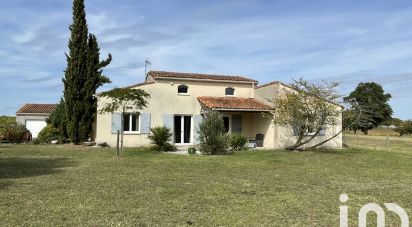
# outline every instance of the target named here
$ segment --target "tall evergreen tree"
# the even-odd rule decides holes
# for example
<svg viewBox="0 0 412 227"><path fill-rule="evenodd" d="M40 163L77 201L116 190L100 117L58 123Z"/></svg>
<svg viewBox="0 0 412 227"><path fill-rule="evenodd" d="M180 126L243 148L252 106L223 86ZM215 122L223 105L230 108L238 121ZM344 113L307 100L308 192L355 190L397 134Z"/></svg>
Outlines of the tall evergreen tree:
<svg viewBox="0 0 412 227"><path fill-rule="evenodd" d="M103 68L110 64L112 57L110 53L106 60L100 61L100 49L97 42L96 36L90 33L88 40L88 44L87 55L88 59L87 66L87 75L82 92L83 96L84 108L84 113L82 116L80 123L80 137L82 141L86 140L92 136L93 124L96 116L97 110L97 101L96 92L97 88L107 83L111 83L110 79L102 74L103 72Z"/></svg>
<svg viewBox="0 0 412 227"><path fill-rule="evenodd" d="M67 60L67 67L65 71L65 78L63 79L64 87L64 99L66 107L65 109L67 126L67 131L69 139L75 144L79 144L81 142L80 131L80 123L85 111L85 103L83 102L82 89L87 77L87 63L88 58L87 54L88 30L86 19L84 0L74 0L73 5L73 23L70 25L71 37L68 44L69 50L69 54L66 54Z"/></svg>
<svg viewBox="0 0 412 227"><path fill-rule="evenodd" d="M66 129L69 139L75 144L85 141L92 136L93 123L97 109L97 104L96 91L98 87L111 82L108 77L102 75L104 67L111 63L112 58L111 55L104 61L100 61L100 49L98 45L96 37L88 32L85 9L84 0L73 0L73 22L70 27L71 35L69 42L69 54L66 54L67 60L67 67L65 71L65 78L63 78L64 88L64 104Z"/></svg>

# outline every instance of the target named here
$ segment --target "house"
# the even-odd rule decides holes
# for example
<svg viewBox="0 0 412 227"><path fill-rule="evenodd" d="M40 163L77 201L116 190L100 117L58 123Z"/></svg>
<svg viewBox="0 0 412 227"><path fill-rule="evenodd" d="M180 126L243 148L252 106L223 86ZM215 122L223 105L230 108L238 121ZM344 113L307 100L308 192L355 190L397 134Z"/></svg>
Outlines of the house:
<svg viewBox="0 0 412 227"><path fill-rule="evenodd" d="M201 121L205 112L212 110L222 113L226 132L240 132L251 138L255 138L259 133L262 140L260 146L270 149L278 149L283 148L295 142L292 128L275 125L270 117L273 107L272 100L278 97L280 92L288 85L276 81L258 86L258 81L240 76L214 75L206 74L150 71L143 83L136 84L128 87L144 90L151 95L147 107L141 110L129 110L124 116L124 145L130 147L149 146L150 142L148 136L151 127L163 125L173 130L173 143L178 146L188 146L198 144L197 127ZM95 137L97 141L107 142L111 146L116 145L117 131L121 129L121 112L97 114ZM321 140L340 131L342 125L326 126L324 133L313 141ZM342 137L340 135L323 145L327 147L342 148ZM108 101L104 97L98 97L98 110Z"/></svg>
<svg viewBox="0 0 412 227"><path fill-rule="evenodd" d="M32 138L37 138L40 131L47 125L46 120L50 114L54 109L56 106L56 104L24 104L16 113L16 122L25 125L26 129L30 131L32 135Z"/></svg>

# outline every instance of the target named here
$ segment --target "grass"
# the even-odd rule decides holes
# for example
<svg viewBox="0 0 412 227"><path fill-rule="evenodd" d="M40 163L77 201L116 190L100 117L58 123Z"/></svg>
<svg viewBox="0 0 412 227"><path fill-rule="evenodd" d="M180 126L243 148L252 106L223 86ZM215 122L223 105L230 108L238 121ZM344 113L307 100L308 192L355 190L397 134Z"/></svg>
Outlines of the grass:
<svg viewBox="0 0 412 227"><path fill-rule="evenodd" d="M268 151L248 151L222 156L185 156L170 154L149 152L142 149L127 149L125 157L115 158L113 149L99 149L68 146L0 145L0 225L7 226L23 225L40 226L105 226L109 225L128 226L176 225L213 226L339 226L339 195L346 192L349 196L349 215L351 226L357 225L357 215L360 207L369 202L374 202L381 205L385 202L396 202L412 216L412 152L389 152L380 150L350 149L331 151L302 152ZM399 220L391 213L387 211L386 223L394 226L399 225Z"/></svg>
<svg viewBox="0 0 412 227"><path fill-rule="evenodd" d="M398 137L400 136L381 136L361 135L345 134L344 139L344 144L350 147L378 150L383 150L395 152L401 152L412 153L412 137L408 136Z"/></svg>

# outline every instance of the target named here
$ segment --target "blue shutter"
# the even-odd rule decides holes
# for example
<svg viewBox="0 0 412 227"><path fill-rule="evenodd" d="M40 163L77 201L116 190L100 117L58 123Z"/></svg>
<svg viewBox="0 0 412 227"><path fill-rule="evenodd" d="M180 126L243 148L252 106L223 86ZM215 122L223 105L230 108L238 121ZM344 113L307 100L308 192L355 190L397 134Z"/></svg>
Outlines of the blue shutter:
<svg viewBox="0 0 412 227"><path fill-rule="evenodd" d="M203 118L201 115L194 115L193 118L193 144L197 144L199 143L199 139L198 128L200 123L202 122Z"/></svg>
<svg viewBox="0 0 412 227"><path fill-rule="evenodd" d="M170 129L173 135L172 137L172 141L174 141L174 115L172 114L163 114L162 119L163 125L166 127Z"/></svg>
<svg viewBox="0 0 412 227"><path fill-rule="evenodd" d="M121 131L121 123L122 113L112 113L111 129L111 133L113 134L117 134L117 131Z"/></svg>
<svg viewBox="0 0 412 227"><path fill-rule="evenodd" d="M141 117L140 123L141 121L140 129L140 133L145 134L149 134L150 132L151 121L151 117L150 113L140 113L140 119Z"/></svg>
<svg viewBox="0 0 412 227"><path fill-rule="evenodd" d="M170 114L163 114L162 118L164 126L165 126L173 131L173 127L174 129L173 125L174 115Z"/></svg>

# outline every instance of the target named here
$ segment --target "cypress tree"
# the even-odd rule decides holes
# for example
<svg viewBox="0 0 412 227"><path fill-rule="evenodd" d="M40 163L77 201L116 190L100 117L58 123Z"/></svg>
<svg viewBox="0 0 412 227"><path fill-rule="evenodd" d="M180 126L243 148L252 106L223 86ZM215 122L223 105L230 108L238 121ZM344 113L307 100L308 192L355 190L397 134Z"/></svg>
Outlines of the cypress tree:
<svg viewBox="0 0 412 227"><path fill-rule="evenodd" d="M63 80L64 86L64 102L66 106L65 111L66 115L67 131L69 139L75 144L79 144L81 142L80 131L80 123L85 111L85 104L83 101L82 89L87 77L87 62L88 57L87 55L88 29L86 19L84 0L74 0L73 5L73 22L69 28L71 32L71 37L68 44L69 50L69 54L66 54L67 62L67 67L65 71L65 76Z"/></svg>
<svg viewBox="0 0 412 227"><path fill-rule="evenodd" d="M50 115L47 120L47 123L52 125L53 127L58 129L59 131L59 135L62 137L63 141L61 141L59 142L64 142L64 139L65 141L67 137L66 126L66 121L65 108L65 104L63 99L61 99L59 104L58 104Z"/></svg>
<svg viewBox="0 0 412 227"><path fill-rule="evenodd" d="M111 83L110 79L102 74L103 72L103 68L110 64L112 57L110 53L106 60L100 61L100 49L97 42L96 36L90 33L88 40L88 44L87 55L88 59L87 64L87 75L82 92L83 96L84 107L85 107L83 116L82 116L80 124L80 136L82 141L86 140L92 136L93 124L96 116L97 110L97 101L96 92L97 88L101 86L106 83Z"/></svg>

